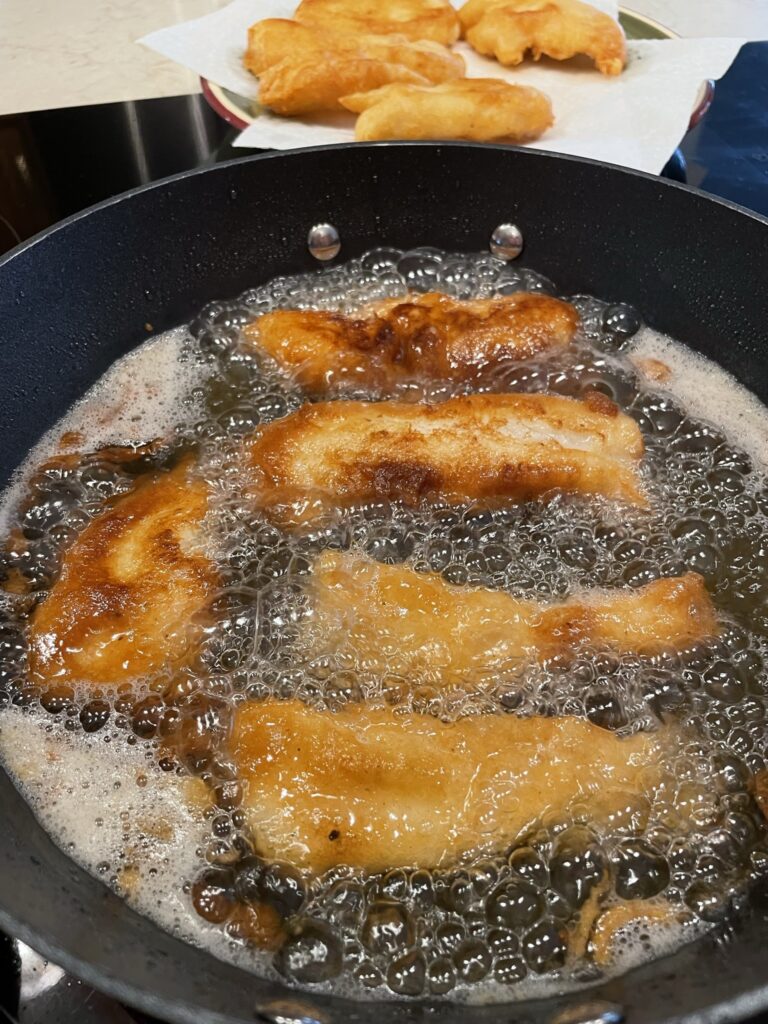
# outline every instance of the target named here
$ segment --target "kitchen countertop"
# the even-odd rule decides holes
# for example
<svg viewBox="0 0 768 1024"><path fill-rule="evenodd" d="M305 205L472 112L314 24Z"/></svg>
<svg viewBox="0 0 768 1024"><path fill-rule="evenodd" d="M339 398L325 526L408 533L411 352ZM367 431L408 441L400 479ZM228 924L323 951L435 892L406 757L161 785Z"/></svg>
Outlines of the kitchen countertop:
<svg viewBox="0 0 768 1024"><path fill-rule="evenodd" d="M91 104L175 96L199 91L199 82L191 72L135 43L137 38L159 27L198 17L224 6L225 0L27 0L0 0L0 115ZM661 22L684 36L728 35L754 40L768 40L768 0L628 0L626 6Z"/></svg>
<svg viewBox="0 0 768 1024"><path fill-rule="evenodd" d="M685 37L720 36L741 37L748 41L759 41L768 40L768 2L764 0L625 0L619 0L620 4L653 18Z"/></svg>
<svg viewBox="0 0 768 1024"><path fill-rule="evenodd" d="M210 13L226 4L226 0L0 0L0 115L99 103L148 99L200 92L199 79L190 71L135 43L136 39L155 29Z"/></svg>

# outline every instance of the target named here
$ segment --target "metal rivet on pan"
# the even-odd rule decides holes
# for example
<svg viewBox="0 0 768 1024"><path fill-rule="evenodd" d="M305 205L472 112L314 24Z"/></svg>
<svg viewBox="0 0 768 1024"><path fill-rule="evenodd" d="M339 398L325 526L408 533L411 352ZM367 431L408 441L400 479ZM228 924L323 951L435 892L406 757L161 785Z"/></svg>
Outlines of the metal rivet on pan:
<svg viewBox="0 0 768 1024"><path fill-rule="evenodd" d="M521 231L516 225L509 223L502 223L496 227L491 236L489 249L493 255L503 260L514 260L521 254L523 247L523 237Z"/></svg>
<svg viewBox="0 0 768 1024"><path fill-rule="evenodd" d="M272 1000L256 1007L255 1018L270 1024L327 1024L328 1018L316 1009L298 1001L288 1000Z"/></svg>
<svg viewBox="0 0 768 1024"><path fill-rule="evenodd" d="M622 1007L617 1004L601 1001L588 1001L567 1007L552 1017L550 1024L621 1024L624 1020L624 1013Z"/></svg>
<svg viewBox="0 0 768 1024"><path fill-rule="evenodd" d="M337 255L341 247L341 242L338 230L332 225L328 223L321 223L313 226L308 233L307 243L311 255L320 261L329 261Z"/></svg>

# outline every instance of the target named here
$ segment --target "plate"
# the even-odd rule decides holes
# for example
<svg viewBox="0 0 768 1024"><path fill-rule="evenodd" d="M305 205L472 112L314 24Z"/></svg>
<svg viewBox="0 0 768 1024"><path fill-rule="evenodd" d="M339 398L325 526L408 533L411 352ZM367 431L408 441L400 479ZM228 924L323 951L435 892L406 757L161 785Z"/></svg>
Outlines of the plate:
<svg viewBox="0 0 768 1024"><path fill-rule="evenodd" d="M201 77L202 92L209 105L231 126L242 131L256 120L252 110L252 101ZM619 7L619 19L628 40L651 39L666 39L679 38L678 34L655 20L624 7ZM714 81L708 80L702 84L689 125L689 130L699 123L711 105L714 94Z"/></svg>

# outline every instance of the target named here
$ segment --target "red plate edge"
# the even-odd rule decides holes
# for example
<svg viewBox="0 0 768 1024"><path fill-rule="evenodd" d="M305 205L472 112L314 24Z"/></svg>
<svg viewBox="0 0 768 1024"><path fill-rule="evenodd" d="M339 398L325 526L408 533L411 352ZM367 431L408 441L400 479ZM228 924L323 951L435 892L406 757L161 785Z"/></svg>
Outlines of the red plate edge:
<svg viewBox="0 0 768 1024"><path fill-rule="evenodd" d="M241 131L248 127L248 123L238 116L230 109L221 103L211 89L209 82L206 78L201 77L200 81L203 95L207 102L216 113L226 122L233 127Z"/></svg>
<svg viewBox="0 0 768 1024"><path fill-rule="evenodd" d="M696 127L701 121L711 107L714 98L715 90L715 81L711 79L706 79L704 84L702 97L692 114L688 127L689 131Z"/></svg>

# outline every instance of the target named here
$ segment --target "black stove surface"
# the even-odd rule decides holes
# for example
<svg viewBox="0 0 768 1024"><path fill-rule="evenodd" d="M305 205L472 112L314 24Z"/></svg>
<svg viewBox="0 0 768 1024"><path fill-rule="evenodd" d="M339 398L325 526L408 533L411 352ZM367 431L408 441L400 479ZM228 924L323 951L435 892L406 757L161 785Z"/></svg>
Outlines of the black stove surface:
<svg viewBox="0 0 768 1024"><path fill-rule="evenodd" d="M198 95L49 111L0 119L0 253L61 218L126 189L186 169L246 155L247 151L231 149L234 133L215 116ZM703 122L685 138L663 173L768 215L768 42L747 44L717 89L714 104ZM161 1024L104 996L44 960L30 948L0 933L0 1024ZM768 1024L767 1014L754 1019L753 1024Z"/></svg>

